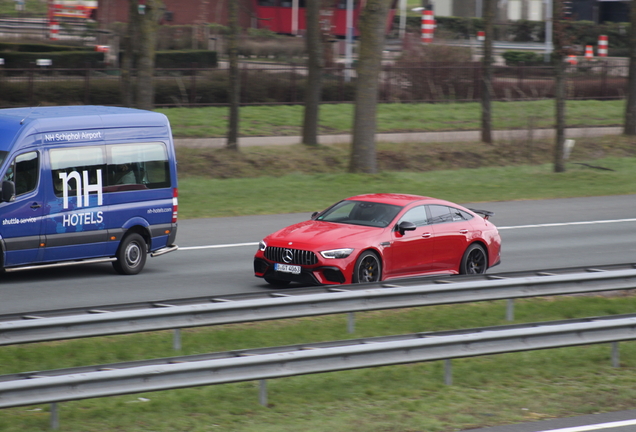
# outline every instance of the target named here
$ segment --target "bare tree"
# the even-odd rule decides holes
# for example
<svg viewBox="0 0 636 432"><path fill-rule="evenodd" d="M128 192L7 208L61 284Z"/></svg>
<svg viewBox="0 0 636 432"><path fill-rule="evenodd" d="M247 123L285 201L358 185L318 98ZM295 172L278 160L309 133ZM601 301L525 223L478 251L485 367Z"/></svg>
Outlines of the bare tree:
<svg viewBox="0 0 636 432"><path fill-rule="evenodd" d="M636 135L636 1L631 1L630 12L629 49L629 78L627 94L627 101L625 115L624 133L627 135Z"/></svg>
<svg viewBox="0 0 636 432"><path fill-rule="evenodd" d="M162 5L161 0L148 0L141 6L138 0L129 0L129 12L127 32L125 38L125 48L122 60L122 101L125 106L136 106L137 108L150 110L154 108L154 87L153 83L155 60L156 39L158 23ZM133 77L133 70L137 69L137 76Z"/></svg>
<svg viewBox="0 0 636 432"><path fill-rule="evenodd" d="M238 142L239 105L240 101L240 74L238 62L238 39L240 30L238 20L238 0L228 0L228 23L229 27L228 42L229 70L229 121L226 148L239 151Z"/></svg>
<svg viewBox="0 0 636 432"><path fill-rule="evenodd" d="M554 42L553 61L555 73L555 92L556 114L555 122L556 124L556 137L554 153L554 172L565 172L564 150L565 140L565 121L566 111L565 100L566 96L565 81L565 64L564 60L571 51L569 38L565 31L566 23L563 19L563 0L553 0L553 36Z"/></svg>
<svg viewBox="0 0 636 432"><path fill-rule="evenodd" d="M483 66L482 95L481 102L482 106L481 137L482 142L492 144L492 125L491 114L492 80L493 47L494 29L494 16L496 0L483 0L483 11L485 38L483 48L483 58L482 62Z"/></svg>
<svg viewBox="0 0 636 432"><path fill-rule="evenodd" d="M322 88L322 78L324 66L324 49L321 32L320 13L321 0L306 0L306 47L308 56L307 65L308 72L306 89L305 94L304 119L303 123L302 140L303 144L312 145L317 145L319 110Z"/></svg>
<svg viewBox="0 0 636 432"><path fill-rule="evenodd" d="M140 20L139 43L138 72L137 78L136 95L137 99L136 104L138 108L150 110L154 109L154 74L156 45L158 26L162 5L160 0L146 0L144 9Z"/></svg>
<svg viewBox="0 0 636 432"><path fill-rule="evenodd" d="M137 0L129 0L128 22L127 29L123 44L125 48L122 56L121 73L121 86L122 102L124 106L130 107L134 107L134 89L133 70L135 66L135 60L139 49L138 45L140 25L140 16L138 10L139 5Z"/></svg>
<svg viewBox="0 0 636 432"><path fill-rule="evenodd" d="M381 67L382 53L385 40L385 29L388 10L391 0L368 0L359 20L360 42L358 61L356 69L357 76L352 146L349 168L349 172L377 173L377 167L375 139L378 84Z"/></svg>

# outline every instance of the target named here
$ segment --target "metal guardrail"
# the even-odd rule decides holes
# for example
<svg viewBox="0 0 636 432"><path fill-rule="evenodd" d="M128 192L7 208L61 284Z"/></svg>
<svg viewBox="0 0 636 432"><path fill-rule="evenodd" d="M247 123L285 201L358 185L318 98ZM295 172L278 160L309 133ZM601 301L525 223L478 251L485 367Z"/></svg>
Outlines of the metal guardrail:
<svg viewBox="0 0 636 432"><path fill-rule="evenodd" d="M90 370L65 370L0 377L0 408L49 403L126 394L246 381L259 380L372 367L542 349L623 341L636 339L636 314L625 315L485 328L448 332L436 332L285 347L212 354L207 357L196 356L164 360L162 364L133 365L108 365Z"/></svg>
<svg viewBox="0 0 636 432"><path fill-rule="evenodd" d="M484 301L632 289L636 289L636 269L525 277L508 279L500 277L492 280L464 281L452 282L454 278L436 279L434 283L405 286L394 284L381 284L377 287L347 291L346 286L336 292L300 295L296 296L279 293L275 298L258 299L178 306L159 304L153 309L129 310L110 312L106 310L94 309L90 315L43 318L32 316L25 320L0 322L0 346L14 344L162 330L290 318L387 309Z"/></svg>

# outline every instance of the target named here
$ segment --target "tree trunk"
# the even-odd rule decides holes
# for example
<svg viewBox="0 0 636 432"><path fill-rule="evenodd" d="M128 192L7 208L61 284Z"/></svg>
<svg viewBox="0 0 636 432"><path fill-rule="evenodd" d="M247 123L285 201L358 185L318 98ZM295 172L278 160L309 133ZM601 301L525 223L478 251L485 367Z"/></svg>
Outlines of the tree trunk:
<svg viewBox="0 0 636 432"><path fill-rule="evenodd" d="M561 18L563 13L562 4L562 0L553 0L554 38L554 49L553 58L555 73L556 130L556 137L554 153L554 172L560 173L565 171L564 151L565 135L565 79L564 60L565 40L564 25Z"/></svg>
<svg viewBox="0 0 636 432"><path fill-rule="evenodd" d="M349 172L377 173L377 166L375 140L378 85L382 55L385 39L385 27L388 10L391 0L368 0L359 20L360 42L358 61L356 69L357 78L351 158L349 168Z"/></svg>
<svg viewBox="0 0 636 432"><path fill-rule="evenodd" d="M135 60L138 50L140 16L138 12L138 0L129 0L129 7L127 31L124 42L124 50L122 58L121 71L121 86L122 104L127 107L132 107L135 105L134 90L134 83L133 70L135 67Z"/></svg>
<svg viewBox="0 0 636 432"><path fill-rule="evenodd" d="M228 42L229 68L229 120L227 140L226 148L238 151L238 130L239 114L240 92L240 74L238 62L238 39L239 35L238 14L238 7L237 0L228 0L228 23L229 27Z"/></svg>
<svg viewBox="0 0 636 432"><path fill-rule="evenodd" d="M154 74L156 43L161 0L146 0L145 4L144 13L140 15L139 48L138 69L136 91L137 99L136 104L138 108L142 109L151 110L154 108Z"/></svg>
<svg viewBox="0 0 636 432"><path fill-rule="evenodd" d="M309 145L318 145L317 137L318 133L319 109L321 100L322 82L322 77L324 66L323 47L320 24L320 12L321 0L306 0L306 44L308 56L307 66L308 70L307 83L305 94L305 101L302 143Z"/></svg>
<svg viewBox="0 0 636 432"><path fill-rule="evenodd" d="M483 10L485 37L483 49L483 61L482 102L482 117L481 140L485 143L492 144L491 95L492 97L492 69L493 55L494 21L494 12L495 0L483 0Z"/></svg>
<svg viewBox="0 0 636 432"><path fill-rule="evenodd" d="M631 1L630 10L630 22L631 22L629 38L629 79L627 93L627 100L625 118L624 133L627 135L636 135L636 1Z"/></svg>

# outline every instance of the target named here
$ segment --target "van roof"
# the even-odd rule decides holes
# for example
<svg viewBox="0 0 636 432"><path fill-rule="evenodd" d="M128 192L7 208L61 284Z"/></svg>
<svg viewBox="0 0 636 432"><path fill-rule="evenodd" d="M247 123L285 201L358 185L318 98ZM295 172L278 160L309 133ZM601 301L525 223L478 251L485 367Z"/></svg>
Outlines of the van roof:
<svg viewBox="0 0 636 432"><path fill-rule="evenodd" d="M99 106L56 106L52 107L35 107L0 109L0 150L9 151L16 139L34 134L43 133L111 128L160 127L168 127L168 121L165 115L151 111L128 108Z"/></svg>

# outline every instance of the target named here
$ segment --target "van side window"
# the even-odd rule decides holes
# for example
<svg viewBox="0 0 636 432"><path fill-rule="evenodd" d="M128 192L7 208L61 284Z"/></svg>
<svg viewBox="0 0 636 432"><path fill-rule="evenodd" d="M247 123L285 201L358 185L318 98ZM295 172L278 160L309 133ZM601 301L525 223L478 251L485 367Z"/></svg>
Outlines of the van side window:
<svg viewBox="0 0 636 432"><path fill-rule="evenodd" d="M56 196L62 196L65 187L70 196L74 194L78 187L82 187L83 182L93 185L100 184L104 193L132 190L163 188L170 187L170 174L167 150L163 143L143 143L139 144L129 144L51 149L50 153L52 177Z"/></svg>
<svg viewBox="0 0 636 432"><path fill-rule="evenodd" d="M123 190L117 185L138 185L138 187L129 187L124 190L137 189L147 189L164 188L170 186L170 176L167 151L164 143L139 143L135 144L107 145L108 157L108 191Z"/></svg>
<svg viewBox="0 0 636 432"><path fill-rule="evenodd" d="M39 156L37 152L27 152L16 157L9 167L2 180L14 182L16 189L16 196L33 191L37 186L39 178Z"/></svg>
<svg viewBox="0 0 636 432"><path fill-rule="evenodd" d="M103 148L99 146L93 147L84 147L52 149L50 152L52 181L54 186L56 196L62 196L65 188L69 192L74 192L79 188L81 189L85 176L88 184L104 184L103 178L106 166Z"/></svg>

